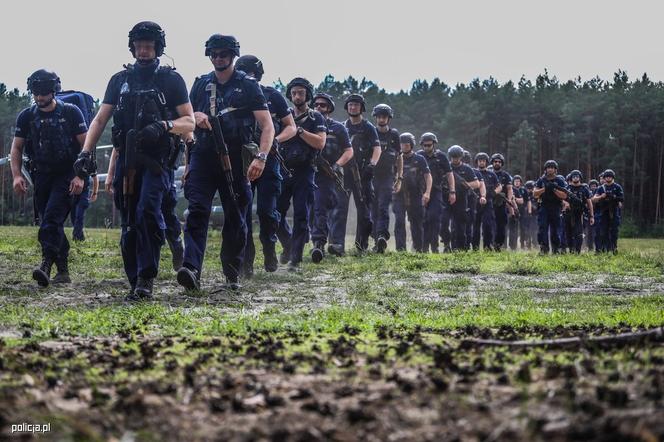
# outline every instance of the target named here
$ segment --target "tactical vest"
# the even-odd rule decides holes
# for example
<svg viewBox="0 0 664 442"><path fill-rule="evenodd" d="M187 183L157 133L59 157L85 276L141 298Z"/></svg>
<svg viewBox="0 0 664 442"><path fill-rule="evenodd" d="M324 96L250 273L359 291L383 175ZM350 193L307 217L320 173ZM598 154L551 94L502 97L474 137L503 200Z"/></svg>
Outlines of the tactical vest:
<svg viewBox="0 0 664 442"><path fill-rule="evenodd" d="M367 133L367 128L366 124L363 124L362 131L351 135L350 120L347 120L346 128L349 132L351 142L356 160L360 169L362 169L369 163L373 153L373 147Z"/></svg>
<svg viewBox="0 0 664 442"><path fill-rule="evenodd" d="M287 166L294 169L308 165L313 165L316 159L317 151L311 147L302 139L296 135L296 136L287 141L280 146L282 155L284 158ZM307 120L315 121L314 110L308 110L306 114L301 115L297 118L295 120L297 127L302 126Z"/></svg>
<svg viewBox="0 0 664 442"><path fill-rule="evenodd" d="M443 173L443 164L445 160L444 153L436 148L432 156L428 156L422 149L422 154L427 161L432 177L432 189L440 190L447 185L446 173Z"/></svg>
<svg viewBox="0 0 664 442"><path fill-rule="evenodd" d="M404 157L403 172L402 190L409 195L419 195L424 192L426 185L423 174L422 175L421 170L415 156L419 154L414 153L410 158Z"/></svg>
<svg viewBox="0 0 664 442"><path fill-rule="evenodd" d="M172 120L176 116L168 109L163 87L166 77L173 68L169 67L157 67L151 76L144 78L140 78L133 65L127 64L121 88L119 101L113 116L113 144L124 150L127 132L132 129L139 130L154 122ZM141 144L138 149L154 158L165 159L173 148L174 142L172 135L165 133L156 144L150 145Z"/></svg>
<svg viewBox="0 0 664 442"><path fill-rule="evenodd" d="M330 164L336 163L343 153L340 148L339 141L336 135L330 126L331 119L327 118L326 117L325 122L327 128L326 135L326 141L325 146L321 154Z"/></svg>
<svg viewBox="0 0 664 442"><path fill-rule="evenodd" d="M26 142L26 154L31 161L33 170L41 170L49 172L58 172L70 170L80 151L81 147L72 131L71 126L74 117L75 107L56 98L56 109L45 117L40 113L37 105L33 105L30 110L31 117L29 133Z"/></svg>

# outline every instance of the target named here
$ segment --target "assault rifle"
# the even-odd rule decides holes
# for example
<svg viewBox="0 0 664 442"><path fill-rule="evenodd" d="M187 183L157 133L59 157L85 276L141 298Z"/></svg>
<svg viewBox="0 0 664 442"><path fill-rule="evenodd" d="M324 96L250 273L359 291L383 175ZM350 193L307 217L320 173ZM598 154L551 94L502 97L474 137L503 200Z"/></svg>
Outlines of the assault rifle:
<svg viewBox="0 0 664 442"><path fill-rule="evenodd" d="M316 161L316 165L318 170L322 172L330 178L335 180L335 183L338 189L345 193L349 197L351 192L344 187L343 176L341 173L336 173L328 161L320 155L318 155Z"/></svg>
<svg viewBox="0 0 664 442"><path fill-rule="evenodd" d="M216 98L216 86L214 83L210 83L207 87L211 90L210 99L210 110L208 115L208 119L212 129L211 130L212 139L214 147L219 157L222 168L231 199L237 206L237 196L234 191L232 170L228 148L221 127L220 117L217 115Z"/></svg>

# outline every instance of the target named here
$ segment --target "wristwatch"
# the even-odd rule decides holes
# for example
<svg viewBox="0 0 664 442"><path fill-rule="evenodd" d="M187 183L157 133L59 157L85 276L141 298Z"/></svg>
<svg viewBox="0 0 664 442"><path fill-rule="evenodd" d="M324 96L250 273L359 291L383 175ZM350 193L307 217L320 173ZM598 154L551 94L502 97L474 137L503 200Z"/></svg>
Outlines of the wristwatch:
<svg viewBox="0 0 664 442"><path fill-rule="evenodd" d="M451 194L456 194L456 191L454 190L452 190L447 193Z"/></svg>
<svg viewBox="0 0 664 442"><path fill-rule="evenodd" d="M171 120L167 120L166 122L165 120L166 126L166 128L169 133L172 129L173 129L174 125L172 121Z"/></svg>
<svg viewBox="0 0 664 442"><path fill-rule="evenodd" d="M256 159L261 160L259 161L266 162L267 160L267 153L261 151L256 154Z"/></svg>
<svg viewBox="0 0 664 442"><path fill-rule="evenodd" d="M302 127L298 127L297 131L297 135L301 135L303 133L304 129Z"/></svg>

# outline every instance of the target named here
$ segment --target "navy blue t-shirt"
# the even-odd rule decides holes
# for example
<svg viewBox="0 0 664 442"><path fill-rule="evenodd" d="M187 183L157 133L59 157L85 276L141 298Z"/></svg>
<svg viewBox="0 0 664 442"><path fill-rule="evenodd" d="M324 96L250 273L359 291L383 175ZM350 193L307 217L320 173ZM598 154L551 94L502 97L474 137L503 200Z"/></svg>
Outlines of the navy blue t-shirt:
<svg viewBox="0 0 664 442"><path fill-rule="evenodd" d="M75 136L85 133L88 129L82 113L78 107L72 104L66 103L62 103L66 109L63 109L65 116L68 132ZM17 117L14 133L14 136L18 138L28 138L30 131L30 123L35 117L33 112L34 106L22 110ZM37 109L39 119L47 119L52 117L57 111L45 112Z"/></svg>
<svg viewBox="0 0 664 442"><path fill-rule="evenodd" d="M377 131L382 153L376 166L375 173L376 178L394 178L397 157L401 153L399 132L395 128L391 128L386 132Z"/></svg>
<svg viewBox="0 0 664 442"><path fill-rule="evenodd" d="M495 189L499 183L498 182L498 178L496 174L491 170L483 169L479 171L484 180L487 194L487 200L492 202L495 195Z"/></svg>
<svg viewBox="0 0 664 442"><path fill-rule="evenodd" d="M344 124L348 131L352 146L354 150L354 157L360 169L364 168L369 162L373 154L373 150L375 146L380 146L380 143L377 131L373 124L363 119L359 124L352 124L349 118Z"/></svg>
<svg viewBox="0 0 664 442"><path fill-rule="evenodd" d="M261 85L261 89L265 97L269 111L273 120L275 127L275 136L279 134L283 129L280 123L282 119L289 115L290 109L284 96L275 88Z"/></svg>
<svg viewBox="0 0 664 442"><path fill-rule="evenodd" d="M535 184L535 188L538 189L546 188L546 183L552 182L565 189L568 187L565 178L560 175L555 176L551 181L544 175L537 180ZM553 190L547 189L541 197L542 204L549 206L561 206L562 202L555 194Z"/></svg>
<svg viewBox="0 0 664 442"><path fill-rule="evenodd" d="M452 171L468 183L478 180L476 175L472 168L466 164L462 163L457 166L451 163ZM455 182L456 190L458 194L463 194L472 190L468 189L460 183Z"/></svg>
<svg viewBox="0 0 664 442"><path fill-rule="evenodd" d="M269 111L265 97L259 85L253 77L247 76L244 72L236 70L228 81L223 85L218 82L214 72L202 76L196 79L190 93L190 98L194 111L209 114L211 92L207 85L216 84L216 100L217 114L220 115L222 129L225 139L231 150L238 149L253 138L253 133L256 123L253 112L265 110ZM209 136L210 132L196 127L196 137L198 141L197 145L206 145L200 141Z"/></svg>
<svg viewBox="0 0 664 442"><path fill-rule="evenodd" d="M426 190L426 182L424 176L430 172L426 159L421 155L415 153L409 156L403 155L403 169L402 192L405 192L411 195L415 194L418 195L422 193Z"/></svg>
<svg viewBox="0 0 664 442"><path fill-rule="evenodd" d="M587 203L586 205L587 199L591 198L591 192L587 185L583 184L580 184L577 186L570 184L569 187L570 192L574 194L581 202L580 206L574 208L587 208Z"/></svg>
<svg viewBox="0 0 664 442"><path fill-rule="evenodd" d="M325 118L326 128L326 144L321 154L331 165L337 162L345 150L351 147L350 137L349 136L345 126L339 122L331 118Z"/></svg>
<svg viewBox="0 0 664 442"><path fill-rule="evenodd" d="M604 184L598 187L595 194L598 195L609 194L613 195L613 199L606 198L600 201L600 207L599 207L601 211L607 211L613 208L617 208L617 202L621 202L624 201L624 192L622 186L614 182L610 185Z"/></svg>
<svg viewBox="0 0 664 442"><path fill-rule="evenodd" d="M312 165L316 154L317 150L312 147L299 135L295 135L294 137L282 143L280 147L287 165L292 168L296 168L308 165ZM325 123L325 119L319 112L309 109L307 112L296 118L294 114L296 125L309 132L314 133L327 132L327 127Z"/></svg>
<svg viewBox="0 0 664 442"><path fill-rule="evenodd" d="M432 189L438 190L442 190L442 188L447 186L447 173L450 173L452 169L449 161L446 155L441 150L435 149L430 156L422 149L417 152L417 153L425 158L427 162L432 175Z"/></svg>
<svg viewBox="0 0 664 442"><path fill-rule="evenodd" d="M161 69L156 77L156 83L160 90L164 95L166 106L174 115L177 115L176 107L189 102L186 85L181 76L174 69ZM127 80L128 71L125 70L115 73L108 82L102 103L116 106L119 102L122 86Z"/></svg>

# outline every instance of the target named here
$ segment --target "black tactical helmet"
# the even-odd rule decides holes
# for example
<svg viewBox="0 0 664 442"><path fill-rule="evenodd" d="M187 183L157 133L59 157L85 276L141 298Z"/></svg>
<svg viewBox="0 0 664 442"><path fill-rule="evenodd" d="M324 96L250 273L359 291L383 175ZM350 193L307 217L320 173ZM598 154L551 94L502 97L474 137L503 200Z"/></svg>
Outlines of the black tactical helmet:
<svg viewBox="0 0 664 442"><path fill-rule="evenodd" d="M572 177L571 173L569 173L565 176L565 179L567 182L571 182L572 178Z"/></svg>
<svg viewBox="0 0 664 442"><path fill-rule="evenodd" d="M315 94L312 101L316 102L315 101L316 99L321 98L328 102L330 113L334 112L335 108L335 104L333 100L332 96L326 93L320 93L320 92Z"/></svg>
<svg viewBox="0 0 664 442"><path fill-rule="evenodd" d="M534 185L535 185L534 181L530 180L528 181L526 181L525 185L524 185L526 189L534 189Z"/></svg>
<svg viewBox="0 0 664 442"><path fill-rule="evenodd" d="M45 95L57 92L61 90L61 86L60 79L55 72L44 70L46 69L39 69L30 75L27 80L27 87L30 92L35 95Z"/></svg>
<svg viewBox="0 0 664 442"><path fill-rule="evenodd" d="M429 141L434 143L438 143L438 141L437 137L434 133L430 132L426 132L421 135L420 140L420 144Z"/></svg>
<svg viewBox="0 0 664 442"><path fill-rule="evenodd" d="M492 164L495 160L499 160L501 163L501 165L504 165L505 159L503 155L499 153L496 153L491 156L491 162Z"/></svg>
<svg viewBox="0 0 664 442"><path fill-rule="evenodd" d="M589 186L593 185L593 184L597 186L599 186L599 182L597 180L593 179L591 179L588 184L589 184Z"/></svg>
<svg viewBox="0 0 664 442"><path fill-rule="evenodd" d="M523 183L523 180L521 176L517 174L518 175L514 175L513 177L513 181L518 179L519 180Z"/></svg>
<svg viewBox="0 0 664 442"><path fill-rule="evenodd" d="M609 177L615 178L615 173L612 169L608 169L603 172L603 176L604 178Z"/></svg>
<svg viewBox="0 0 664 442"><path fill-rule="evenodd" d="M348 103L351 102L357 102L361 104L361 112L365 112L366 110L365 101L363 96L359 94L351 94L345 99L344 106L344 110L348 111Z"/></svg>
<svg viewBox="0 0 664 442"><path fill-rule="evenodd" d="M583 180L583 176L581 172L580 171L575 169L576 170L572 170L569 174L570 179L573 179L575 175L576 176L579 176L580 180Z"/></svg>
<svg viewBox="0 0 664 442"><path fill-rule="evenodd" d="M205 56L209 57L212 49L227 49L233 52L236 57L240 57L240 44L234 36L228 35L217 34L213 34L205 43Z"/></svg>
<svg viewBox="0 0 664 442"><path fill-rule="evenodd" d="M550 167L552 167L556 169L557 171L558 167L558 163L554 160L549 160L545 162L544 167L545 170Z"/></svg>
<svg viewBox="0 0 664 442"><path fill-rule="evenodd" d="M236 69L238 69L247 73L251 73L256 80L259 81L262 79L264 72L262 61L253 55L243 55L237 59L235 65Z"/></svg>
<svg viewBox="0 0 664 442"><path fill-rule="evenodd" d="M306 100L307 102L311 101L314 93L314 87L309 81L304 78L300 77L296 77L289 82L286 89L286 94L288 99L291 100L291 89L296 86L305 88L306 92Z"/></svg>
<svg viewBox="0 0 664 442"><path fill-rule="evenodd" d="M384 115L390 117L388 118L393 118L394 114L392 109L389 105L385 104L378 104L373 108L372 115L374 117L381 115Z"/></svg>
<svg viewBox="0 0 664 442"><path fill-rule="evenodd" d="M487 153L483 152L479 152L479 153L475 155L475 164L477 164L479 160L483 159L484 160L486 161L487 165L488 165L490 159Z"/></svg>
<svg viewBox="0 0 664 442"><path fill-rule="evenodd" d="M473 160L472 159L470 152L464 149L462 160L465 163L469 163Z"/></svg>
<svg viewBox="0 0 664 442"><path fill-rule="evenodd" d="M405 132L400 135L400 143L408 143L411 145L411 149L414 149L415 145L415 139L414 135L408 132Z"/></svg>
<svg viewBox="0 0 664 442"><path fill-rule="evenodd" d="M166 46L165 37L165 33L157 23L149 21L144 21L136 24L131 30L128 35L129 40L128 45L131 53L135 58L135 49L133 44L135 41L146 40L155 42L156 57L160 57L163 53Z"/></svg>
<svg viewBox="0 0 664 442"><path fill-rule="evenodd" d="M462 147L457 145L454 145L450 147L449 146L448 153L449 158L462 158L463 156L464 151Z"/></svg>

